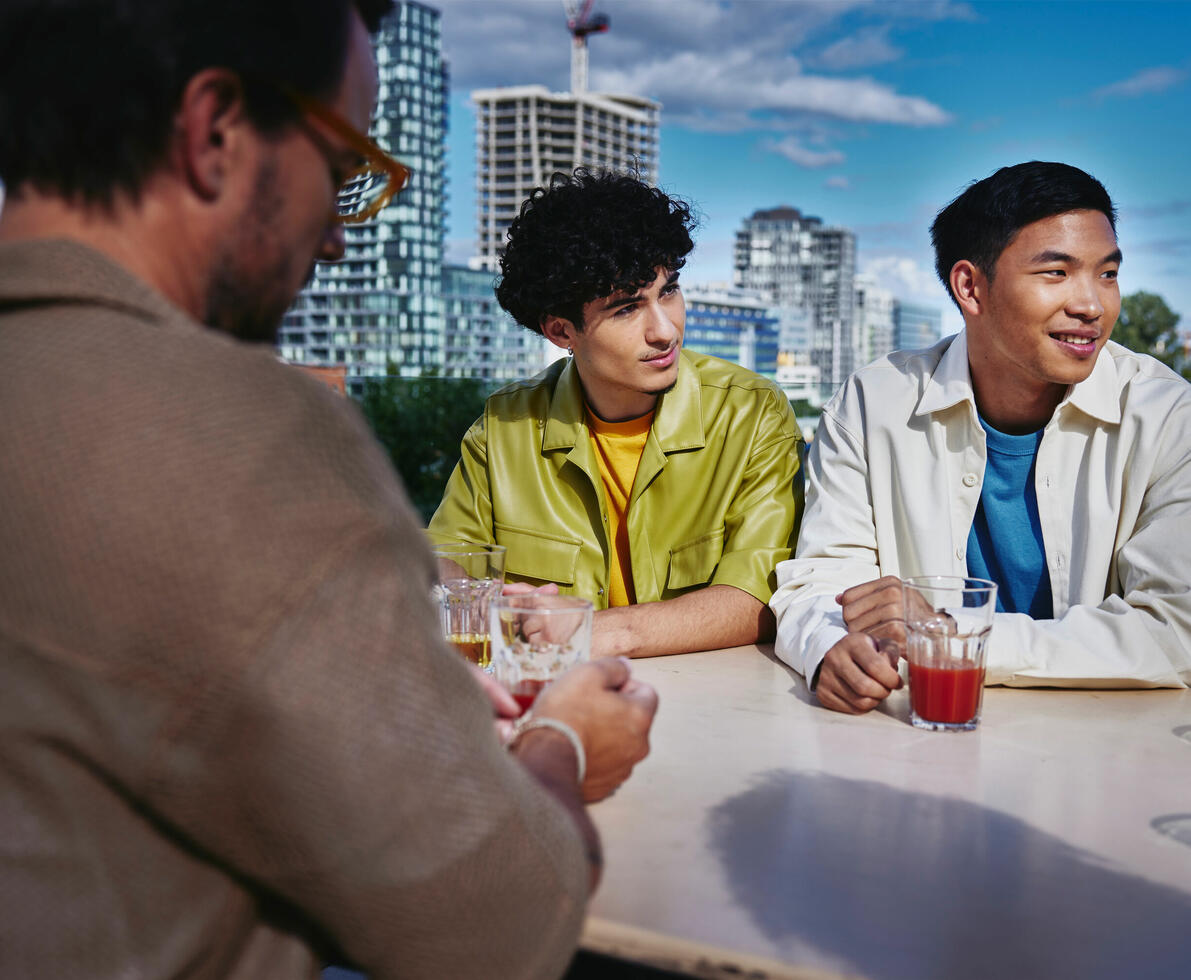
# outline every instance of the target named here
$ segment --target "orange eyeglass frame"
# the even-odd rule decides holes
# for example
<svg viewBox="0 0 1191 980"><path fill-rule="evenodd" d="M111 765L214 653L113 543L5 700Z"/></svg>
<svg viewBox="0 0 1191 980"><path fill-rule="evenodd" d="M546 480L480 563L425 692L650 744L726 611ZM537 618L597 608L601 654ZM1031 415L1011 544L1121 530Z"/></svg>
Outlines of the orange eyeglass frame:
<svg viewBox="0 0 1191 980"><path fill-rule="evenodd" d="M363 158L364 162L343 181L341 188L347 186L354 177L370 171L382 174L387 178L385 188L360 211L347 215L338 214L338 220L346 225L369 220L386 207L408 182L410 170L386 152L370 138L358 130L335 111L319 101L286 87L283 92L301 112L312 117L325 126Z"/></svg>

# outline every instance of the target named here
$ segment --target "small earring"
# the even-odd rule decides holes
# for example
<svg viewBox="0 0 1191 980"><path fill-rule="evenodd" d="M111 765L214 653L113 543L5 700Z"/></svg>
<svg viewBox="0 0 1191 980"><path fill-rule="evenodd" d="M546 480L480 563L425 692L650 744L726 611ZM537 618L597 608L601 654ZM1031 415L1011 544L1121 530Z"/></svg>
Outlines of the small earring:
<svg viewBox="0 0 1191 980"><path fill-rule="evenodd" d="M568 356L573 356L573 348L570 346L567 347L567 352Z"/></svg>

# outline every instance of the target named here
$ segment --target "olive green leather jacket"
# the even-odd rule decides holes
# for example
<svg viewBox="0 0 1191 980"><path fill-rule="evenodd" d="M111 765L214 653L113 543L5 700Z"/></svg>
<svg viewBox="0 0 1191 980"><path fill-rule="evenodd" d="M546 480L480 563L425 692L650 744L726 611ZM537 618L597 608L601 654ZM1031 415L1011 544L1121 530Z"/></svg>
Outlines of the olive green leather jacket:
<svg viewBox="0 0 1191 980"><path fill-rule="evenodd" d="M799 455L800 432L788 401L775 384L739 366L712 357L683 351L676 387L660 398L638 469L627 515L633 582L638 603L670 598L694 588L715 584L732 585L767 603L775 587L775 566L792 555L804 500ZM582 389L573 363L562 359L532 379L507 386L489 397L484 414L464 436L460 460L427 531L432 541L494 542L506 546L506 580L557 583L562 591L590 598L598 608L606 608L610 553L606 500L585 417Z"/></svg>

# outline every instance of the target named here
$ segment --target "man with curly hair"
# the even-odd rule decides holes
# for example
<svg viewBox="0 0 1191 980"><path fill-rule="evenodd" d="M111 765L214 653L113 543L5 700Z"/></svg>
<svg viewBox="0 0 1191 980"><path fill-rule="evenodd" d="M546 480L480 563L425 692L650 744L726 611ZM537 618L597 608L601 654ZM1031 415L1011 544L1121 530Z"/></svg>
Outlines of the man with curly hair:
<svg viewBox="0 0 1191 980"><path fill-rule="evenodd" d="M681 350L686 314L678 276L693 245L691 207L630 175L580 169L534 191L509 229L496 297L515 319L569 353L537 376L497 391L463 440L461 457L429 529L432 539L499 543L505 546L508 579L588 597L596 604L593 655L649 656L733 646L772 638L773 622L767 604L775 584L773 569L792 554L802 502L798 428L788 401L775 384L739 366Z"/></svg>

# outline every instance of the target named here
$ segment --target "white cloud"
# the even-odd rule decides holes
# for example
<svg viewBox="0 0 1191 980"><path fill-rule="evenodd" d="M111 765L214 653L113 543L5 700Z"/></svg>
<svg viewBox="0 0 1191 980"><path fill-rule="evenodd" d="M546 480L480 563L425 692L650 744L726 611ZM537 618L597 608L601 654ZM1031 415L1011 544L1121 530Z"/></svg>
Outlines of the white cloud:
<svg viewBox="0 0 1191 980"><path fill-rule="evenodd" d="M779 0L602 0L598 7L611 18L610 32L588 38L591 88L644 95L663 101L665 121L703 129L738 130L762 125L781 127L795 116L934 127L951 121L948 111L928 100L867 77L826 77L804 72L801 52L829 40L848 11L861 6L869 17L893 20L968 16L966 5L950 3L874 5L857 0L813 0L796 4ZM562 5L550 0L439 0L446 53L454 89L537 83L560 90L568 85L570 46ZM887 25L879 25L830 44L819 53L837 67L889 59L895 50L885 39Z"/></svg>
<svg viewBox="0 0 1191 980"><path fill-rule="evenodd" d="M861 263L863 272L873 277L879 285L891 291L900 298L921 300L925 302L936 302L947 299L942 293L942 287L932 267L904 254L877 254L864 257Z"/></svg>
<svg viewBox="0 0 1191 980"><path fill-rule="evenodd" d="M788 136L779 141L771 140L764 140L761 148L780 155L802 167L814 169L841 163L845 161L845 155L837 150L815 150L805 146L794 136Z"/></svg>
<svg viewBox="0 0 1191 980"><path fill-rule="evenodd" d="M944 336L955 333L964 326L962 318L936 276L930 258L922 261L910 255L893 253L879 253L861 256L860 264L862 273L872 278L879 286L888 290L898 299L932 305L940 309L942 316L942 332Z"/></svg>
<svg viewBox="0 0 1191 980"><path fill-rule="evenodd" d="M889 25L865 29L854 35L843 37L824 48L814 59L816 66L829 70L838 71L858 68L896 61L904 52L890 43L888 39Z"/></svg>
<svg viewBox="0 0 1191 980"><path fill-rule="evenodd" d="M832 189L837 189L844 190L849 189L850 185L849 179L845 176L841 175L836 175L828 178L824 183L825 188Z"/></svg>
<svg viewBox="0 0 1191 980"><path fill-rule="evenodd" d="M1188 70L1167 66L1159 66L1140 71L1126 79L1096 89L1093 93L1093 98L1102 99L1112 97L1132 98L1153 93L1161 92L1180 84L1188 77Z"/></svg>
<svg viewBox="0 0 1191 980"><path fill-rule="evenodd" d="M678 52L664 59L641 63L620 70L608 69L592 72L592 88L639 93L661 100L667 111L680 117L687 113L717 111L757 114L809 113L855 122L879 122L918 126L942 125L952 120L949 113L924 98L899 94L886 85L869 78L835 78L803 74L796 58L788 56L761 62L748 47L720 51L715 59L694 51Z"/></svg>

